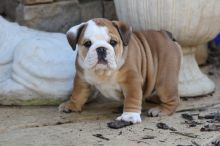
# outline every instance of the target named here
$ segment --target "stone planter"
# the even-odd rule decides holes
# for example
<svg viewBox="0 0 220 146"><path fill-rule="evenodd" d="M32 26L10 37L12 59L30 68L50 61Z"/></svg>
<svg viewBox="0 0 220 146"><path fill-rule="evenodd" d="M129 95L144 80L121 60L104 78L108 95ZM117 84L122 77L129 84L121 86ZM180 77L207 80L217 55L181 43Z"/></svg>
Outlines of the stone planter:
<svg viewBox="0 0 220 146"><path fill-rule="evenodd" d="M180 96L198 96L208 94L214 91L215 86L213 82L204 74L200 70L195 60L195 50L200 46L205 44L216 36L220 30L220 0L165 0L114 0L117 14L119 19L127 23L133 27L133 30L143 30L152 29L159 30L163 29L172 32L174 36L183 48L183 55L184 53L183 62L181 69L179 84L179 90Z"/></svg>

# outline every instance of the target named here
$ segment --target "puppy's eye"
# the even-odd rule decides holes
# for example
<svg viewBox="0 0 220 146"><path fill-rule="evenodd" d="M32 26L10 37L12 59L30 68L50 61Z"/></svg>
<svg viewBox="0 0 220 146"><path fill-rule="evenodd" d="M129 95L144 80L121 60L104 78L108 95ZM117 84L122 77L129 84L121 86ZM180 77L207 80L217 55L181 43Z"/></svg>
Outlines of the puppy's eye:
<svg viewBox="0 0 220 146"><path fill-rule="evenodd" d="M89 48L92 44L92 42L90 41L86 41L83 45L87 48Z"/></svg>
<svg viewBox="0 0 220 146"><path fill-rule="evenodd" d="M110 40L110 45L111 43L112 47L115 47L117 45L117 41L113 40Z"/></svg>

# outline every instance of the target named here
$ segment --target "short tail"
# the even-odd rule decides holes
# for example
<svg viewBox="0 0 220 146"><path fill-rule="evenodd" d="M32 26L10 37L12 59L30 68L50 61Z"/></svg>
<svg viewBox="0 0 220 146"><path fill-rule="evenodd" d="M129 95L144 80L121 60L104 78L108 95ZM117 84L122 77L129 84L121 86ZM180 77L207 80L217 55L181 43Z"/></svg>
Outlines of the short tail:
<svg viewBox="0 0 220 146"><path fill-rule="evenodd" d="M173 36L171 32L167 31L165 31L169 37L169 38L175 42L176 42L176 40Z"/></svg>

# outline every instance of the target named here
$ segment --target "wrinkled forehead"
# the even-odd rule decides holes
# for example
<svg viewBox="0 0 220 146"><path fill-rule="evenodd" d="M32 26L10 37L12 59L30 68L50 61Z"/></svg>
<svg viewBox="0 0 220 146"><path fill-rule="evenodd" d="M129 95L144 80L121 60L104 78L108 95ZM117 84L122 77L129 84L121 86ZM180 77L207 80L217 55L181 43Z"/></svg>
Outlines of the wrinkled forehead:
<svg viewBox="0 0 220 146"><path fill-rule="evenodd" d="M88 39L92 41L102 40L109 41L110 39L109 31L110 31L108 27L104 25L102 25L96 24L98 23L93 20L91 20L87 22L87 26L85 31L84 34L84 39Z"/></svg>

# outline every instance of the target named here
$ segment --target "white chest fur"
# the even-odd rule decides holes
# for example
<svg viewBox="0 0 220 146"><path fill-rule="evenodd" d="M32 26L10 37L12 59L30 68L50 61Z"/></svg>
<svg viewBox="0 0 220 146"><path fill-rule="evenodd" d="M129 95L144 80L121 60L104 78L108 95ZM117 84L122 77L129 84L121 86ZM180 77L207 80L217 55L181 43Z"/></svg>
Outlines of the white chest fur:
<svg viewBox="0 0 220 146"><path fill-rule="evenodd" d="M106 79L107 78L103 79L99 77L94 73L89 71L85 71L85 80L90 84L96 87L96 89L100 91L102 94L103 95L107 98L113 99L116 100L121 100L120 94L121 90L120 86L117 81L116 79L116 75L115 74L110 76Z"/></svg>

